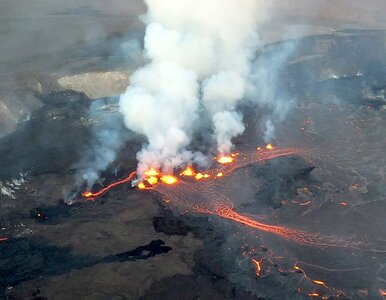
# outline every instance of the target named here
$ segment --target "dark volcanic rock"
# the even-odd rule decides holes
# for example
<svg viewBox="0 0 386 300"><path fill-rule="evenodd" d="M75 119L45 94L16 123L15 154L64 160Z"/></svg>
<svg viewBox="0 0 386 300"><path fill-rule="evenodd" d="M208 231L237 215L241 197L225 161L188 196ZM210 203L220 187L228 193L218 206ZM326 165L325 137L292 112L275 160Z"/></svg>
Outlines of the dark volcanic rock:
<svg viewBox="0 0 386 300"><path fill-rule="evenodd" d="M84 147L83 143L88 143L90 136L90 128L84 125L86 119L89 103L85 102L75 102L53 106L47 105L32 114L31 119L20 124L16 131L0 140L0 178L5 179L19 176L19 174L29 172L33 175L57 172L56 173L66 172L69 166L80 159L80 152Z"/></svg>
<svg viewBox="0 0 386 300"><path fill-rule="evenodd" d="M54 91L47 93L42 94L38 93L35 94L36 97L40 99L43 103L50 105L58 105L62 104L67 105L65 104L72 103L82 101L90 101L90 99L83 93L70 90L67 90L63 91Z"/></svg>
<svg viewBox="0 0 386 300"><path fill-rule="evenodd" d="M44 240L37 238L26 239L25 237L20 239L13 239L0 243L0 295L5 292L6 287L10 286L14 286L26 281L37 279L42 276L52 276L70 272L71 270L87 268L102 263L124 262L147 259L157 255L169 252L173 249L165 245L162 240L153 241L146 245L138 247L129 251L100 258L88 256L73 256L71 247L62 248L50 245Z"/></svg>
<svg viewBox="0 0 386 300"><path fill-rule="evenodd" d="M360 75L362 76L354 76L329 79L316 84L314 88L311 91L321 97L327 98L330 97L337 97L340 99L344 99L353 105L368 106L378 108L386 104L385 91L384 82L372 82L371 76ZM386 71L386 66L384 68Z"/></svg>
<svg viewBox="0 0 386 300"><path fill-rule="evenodd" d="M82 204L74 204L70 206L66 204L62 201L59 201L58 205L54 206L37 207L31 210L30 213L31 217L40 223L44 223L52 225L58 224L64 220L72 217L73 213L76 209L75 207Z"/></svg>
<svg viewBox="0 0 386 300"><path fill-rule="evenodd" d="M164 215L163 216L159 216L153 217L152 222L153 220L153 226L156 232L162 232L168 235L185 235L189 232L193 232L193 228L188 225L186 225L182 219L180 219L174 215L171 211L165 211Z"/></svg>
<svg viewBox="0 0 386 300"><path fill-rule="evenodd" d="M27 172L31 175L38 175L50 173L65 174L75 174L77 168L86 168L83 164L92 164L95 154L91 150L98 147L97 142L102 144L103 140L95 141L99 132L103 130L120 133L123 146L132 134L124 128L121 114L116 110L110 108L117 104L118 98L98 99L93 101L85 99L85 95L70 91L65 92L54 92L40 96L47 100L47 105L32 114L30 119L19 124L18 128L12 133L0 140L0 180L17 177ZM89 106L94 103L92 110Z"/></svg>
<svg viewBox="0 0 386 300"><path fill-rule="evenodd" d="M264 300L264 298L254 296L250 293L246 292L242 293L237 293L234 286L225 280L221 290L214 284L213 279L207 276L193 275L177 275L163 280L154 284L144 296L140 298L141 300L162 299L179 299L184 300L197 299L210 299L214 300L229 299L252 300Z"/></svg>
<svg viewBox="0 0 386 300"><path fill-rule="evenodd" d="M284 199L290 199L297 195L297 189L302 187L305 185L312 185L313 181L310 173L314 170L315 166L310 166L305 160L296 156L294 157L288 157L275 159L266 163L265 165L256 167L256 175L264 184L263 188L256 193L256 196L260 203L262 200L265 204L274 208L278 208L282 205L281 201Z"/></svg>

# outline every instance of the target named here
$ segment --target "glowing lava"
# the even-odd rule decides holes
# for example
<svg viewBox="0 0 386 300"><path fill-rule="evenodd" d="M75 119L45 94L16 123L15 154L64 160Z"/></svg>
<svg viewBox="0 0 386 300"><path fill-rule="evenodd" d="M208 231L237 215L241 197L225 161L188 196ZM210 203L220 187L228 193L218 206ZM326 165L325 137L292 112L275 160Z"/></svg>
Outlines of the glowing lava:
<svg viewBox="0 0 386 300"><path fill-rule="evenodd" d="M150 168L149 170L144 173L144 175L148 176L146 177L151 177L158 176L160 173L156 170L154 168Z"/></svg>
<svg viewBox="0 0 386 300"><path fill-rule="evenodd" d="M200 173L199 173L195 175L195 179L198 180L202 180L200 179L204 178L204 174Z"/></svg>
<svg viewBox="0 0 386 300"><path fill-rule="evenodd" d="M270 225L259 222L247 216L241 214L235 211L227 204L223 204L213 209L208 206L200 205L193 205L192 210L201 213L216 215L226 219L228 219L255 229L275 234L287 240L301 244L317 246L334 247L348 247L351 245L346 241L340 241L335 237L326 237L297 230L277 225Z"/></svg>
<svg viewBox="0 0 386 300"><path fill-rule="evenodd" d="M130 173L129 176L124 179L113 183L103 188L97 192L93 193L90 191L89 191L82 193L82 196L86 198L87 199L93 200L93 199L102 195L114 187L119 185L130 181L135 177L136 173L135 171L134 171Z"/></svg>
<svg viewBox="0 0 386 300"><path fill-rule="evenodd" d="M146 179L146 180L149 184L153 185L157 183L158 182L158 178L154 176L152 176Z"/></svg>
<svg viewBox="0 0 386 300"><path fill-rule="evenodd" d="M184 176L191 177L195 175L195 171L189 166L187 167L186 168L186 169L180 173L180 176Z"/></svg>
<svg viewBox="0 0 386 300"><path fill-rule="evenodd" d="M306 294L310 297L320 297L320 294L315 292L311 293Z"/></svg>
<svg viewBox="0 0 386 300"><path fill-rule="evenodd" d="M223 175L231 173L235 170L241 168L245 166L254 164L280 157L298 154L303 153L302 149L298 148L285 148L279 149L275 147L271 150L264 149L258 146L257 151L241 152L237 154L237 159L232 157L233 163L224 164L223 169L219 170L225 174Z"/></svg>
<svg viewBox="0 0 386 300"><path fill-rule="evenodd" d="M198 173L195 175L195 179L198 180L200 180L204 178L208 178L211 176L208 174Z"/></svg>
<svg viewBox="0 0 386 300"><path fill-rule="evenodd" d="M252 262L255 266L256 271L255 272L256 276L259 277L261 276L262 267L261 265L263 260L262 259L259 261L255 259L251 259Z"/></svg>
<svg viewBox="0 0 386 300"><path fill-rule="evenodd" d="M324 236L320 234L307 232L282 225L275 225L262 223L250 217L237 212L233 209L231 201L222 193L218 193L214 188L216 178L225 177L237 169L250 165L263 162L274 158L302 153L301 148L287 148L281 149L268 143L265 147L260 147L255 151L244 152L218 157L209 170L198 172L192 166L188 166L177 176L162 173L153 168L145 172L141 182L136 186L140 189L151 189L160 193L165 202L184 209L184 211L212 215L227 219L250 228L273 234L289 241L304 245L324 247L339 247L359 249L350 239L340 239L335 236ZM304 295L322 299L327 299L324 295L324 291L338 295L344 295L341 291L331 288L323 281L309 278L296 263L291 272L301 273L313 286L303 293L299 287L298 291ZM101 195L115 186L132 180L136 173L132 172L128 177L112 184L95 193L89 191L82 194L85 198L92 199ZM269 268L265 265L271 262L269 258L256 259L252 257L251 261L255 269L256 276L261 277L262 273L269 274ZM311 201L302 202L292 201L290 202L302 206L310 205ZM386 296L386 290L379 289L380 296ZM340 202L341 206L347 206L348 202ZM262 269L263 259L265 270ZM0 238L1 242L7 238Z"/></svg>
<svg viewBox="0 0 386 300"><path fill-rule="evenodd" d="M171 175L164 175L159 179L164 183L170 185L172 185L176 183L177 183L177 178Z"/></svg>
<svg viewBox="0 0 386 300"><path fill-rule="evenodd" d="M329 294L333 295L336 297L345 296L345 294L341 291L337 289L328 286L324 281L318 280L313 279L308 276L305 271L298 266L297 262L293 267L297 273L298 273L302 274L303 278L313 283L314 284L324 288L328 295ZM324 300L329 299L328 297L322 295L314 289L315 290L309 293L305 293L310 297L317 297ZM297 290L301 293L302 292L300 288ZM322 290L318 288L319 292L320 291Z"/></svg>
<svg viewBox="0 0 386 300"><path fill-rule="evenodd" d="M272 159L277 157L297 154L302 151L298 148L277 149L272 147L272 150L267 151L259 147L257 152L234 153L227 156L223 156L217 159L217 162L224 166L220 170L215 168L209 170L205 173L196 173L192 167L188 166L185 170L180 173L180 177L193 177L197 180L222 177L229 174L235 170L244 166ZM177 183L177 178L171 175L163 175L154 168L151 168L144 173L145 177L143 180L147 182L150 185L154 185L160 182L160 181L169 185ZM81 194L85 199L93 200L97 197L102 195L113 187L127 182L133 179L137 172L132 172L128 177L124 179L111 184L97 192L87 191ZM145 182L141 182L136 186L140 189L147 189ZM270 148L268 144L266 147ZM239 160L235 159L239 157Z"/></svg>
<svg viewBox="0 0 386 300"><path fill-rule="evenodd" d="M218 163L223 164L229 164L233 162L234 162L234 158L231 156L222 156L218 158L217 161Z"/></svg>

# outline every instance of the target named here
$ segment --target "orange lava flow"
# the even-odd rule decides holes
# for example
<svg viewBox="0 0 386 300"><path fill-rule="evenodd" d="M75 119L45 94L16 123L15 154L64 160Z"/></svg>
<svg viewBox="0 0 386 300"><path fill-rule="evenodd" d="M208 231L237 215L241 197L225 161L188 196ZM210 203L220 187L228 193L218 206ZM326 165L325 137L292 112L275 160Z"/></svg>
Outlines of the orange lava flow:
<svg viewBox="0 0 386 300"><path fill-rule="evenodd" d="M230 159L225 163L218 160L217 161L221 166L220 168L216 168L209 170L208 174L215 176L217 172L221 172L224 176L231 173L237 169L250 165L262 162L276 158L286 156L292 155L299 154L303 152L301 148L277 148L272 146L264 148L259 147L256 151L250 152L239 152L235 154L231 154L228 158Z"/></svg>
<svg viewBox="0 0 386 300"><path fill-rule="evenodd" d="M345 296L345 294L340 290L330 287L323 281L310 278L303 269L298 266L298 262L293 267L296 272L302 274L303 278L311 282L315 285L319 286L323 288L327 294L333 295L336 297ZM310 297L315 297L319 298L323 300L330 299L326 296L322 296L319 292L313 291L309 293L305 293ZM301 290L299 287L299 292L301 292ZM319 289L318 289L318 290L322 291Z"/></svg>
<svg viewBox="0 0 386 300"><path fill-rule="evenodd" d="M228 164L233 162L234 160L234 158L230 156L222 156L218 158L217 161L218 163L223 164Z"/></svg>
<svg viewBox="0 0 386 300"><path fill-rule="evenodd" d="M312 293L311 293L306 294L310 297L317 297L317 298L321 297L319 293L314 292Z"/></svg>
<svg viewBox="0 0 386 300"><path fill-rule="evenodd" d="M178 174L180 178L191 178L199 181L209 179L217 179L230 174L237 169L253 164L265 161L279 157L292 155L301 153L303 151L299 148L278 148L269 144L264 148L260 147L255 151L247 151L228 154L216 158L214 163L208 171L204 172L197 172L193 167L188 165L188 166ZM178 182L177 177L170 175L164 175L153 168L151 168L143 174L145 175L143 181L138 184L138 189L147 189L150 187L145 184L145 181L152 186L158 183L174 184Z"/></svg>
<svg viewBox="0 0 386 300"><path fill-rule="evenodd" d="M180 173L180 176L186 176L191 177L195 175L195 171L191 168L193 167L188 166L187 168L186 166L186 169Z"/></svg>
<svg viewBox="0 0 386 300"><path fill-rule="evenodd" d="M82 195L84 198L92 200L93 199L102 195L114 187L130 181L133 179L136 174L136 172L134 171L130 173L129 176L124 179L113 183L109 185L94 193L90 192L90 191L82 193Z"/></svg>
<svg viewBox="0 0 386 300"><path fill-rule="evenodd" d="M153 168L151 168L143 174L147 175L146 176L150 177L154 176L158 176L159 174L159 172Z"/></svg>
<svg viewBox="0 0 386 300"><path fill-rule="evenodd" d="M349 242L340 240L333 236L323 236L293 229L284 226L264 224L237 212L232 209L232 203L222 195L212 190L210 185L213 180L231 174L231 172L244 166L272 159L278 157L291 155L301 153L301 149L297 148L288 148L281 149L270 146L265 149L259 148L257 151L240 153L228 156L233 160L219 168L213 167L205 173L197 173L190 167L186 168L180 175L194 178L198 181L189 181L179 180L175 177L169 176L171 180L169 183L161 178L159 182L167 183L166 185L162 184L153 185L150 189L157 191L166 199L170 202L185 209L185 211L190 211L207 214L216 215L258 230L271 233L281 237L287 240L302 244L317 246L336 247L347 247L351 246ZM198 184L198 182L205 179L209 179L208 184ZM144 184L140 184L139 188L147 188ZM302 203L299 205L307 205L310 203ZM167 184L173 184L169 188Z"/></svg>
<svg viewBox="0 0 386 300"><path fill-rule="evenodd" d="M164 183L170 185L177 183L177 178L171 175L165 175L160 178L160 180Z"/></svg>
<svg viewBox="0 0 386 300"><path fill-rule="evenodd" d="M255 272L256 276L260 277L261 275L262 267L261 265L263 260L262 259L259 261L255 259L251 259L252 262L255 266L256 270Z"/></svg>
<svg viewBox="0 0 386 300"><path fill-rule="evenodd" d="M138 184L138 189L152 189L161 193L163 197L174 204L179 206L187 211L215 215L261 231L271 233L290 241L305 245L328 247L353 247L352 243L346 240L341 240L334 236L325 236L315 233L310 233L290 228L280 225L275 225L265 224L234 211L232 207L232 202L223 195L214 191L211 186L214 180L230 174L235 170L248 165L272 159L278 157L291 155L303 152L298 148L284 148L282 149L268 146L265 150L259 147L257 151L232 154L228 155L232 160L232 162L209 169L206 173L197 173L190 167L186 168L180 176L187 176L197 179L194 181L187 181L169 174L165 175L154 169L149 169L145 174L146 176L143 181ZM87 199L91 200L103 194L115 186L122 184L134 179L136 172L134 171L126 178L111 184L97 192L84 192L82 195ZM198 184L203 179L210 180L205 184Z"/></svg>
<svg viewBox="0 0 386 300"><path fill-rule="evenodd" d="M220 205L217 209L213 209L200 205L193 205L191 210L201 213L216 215L222 217L258 230L274 234L279 236L287 240L301 244L313 246L332 247L350 247L351 245L346 241L341 241L332 236L323 236L293 229L277 225L271 225L259 222L251 218L241 214L235 211L227 205Z"/></svg>
<svg viewBox="0 0 386 300"><path fill-rule="evenodd" d="M222 156L216 159L216 160L220 167L215 167L209 170L205 173L197 173L192 167L188 166L179 175L182 177L192 177L198 181L203 179L216 178L221 178L231 173L235 170L244 166L272 159L278 157L291 155L300 153L302 151L298 148L286 148L280 149L268 144L264 149L260 147L255 152L233 153L226 156ZM146 182L152 186L158 183L164 183L170 185L178 183L178 178L171 175L164 175L154 168L151 168L144 173L145 177L143 181L139 183L137 187L140 189L146 189L149 187L143 182ZM90 191L83 192L82 196L87 199L92 200L102 195L113 187L127 182L135 178L136 173L134 170L127 178L113 183L94 193Z"/></svg>

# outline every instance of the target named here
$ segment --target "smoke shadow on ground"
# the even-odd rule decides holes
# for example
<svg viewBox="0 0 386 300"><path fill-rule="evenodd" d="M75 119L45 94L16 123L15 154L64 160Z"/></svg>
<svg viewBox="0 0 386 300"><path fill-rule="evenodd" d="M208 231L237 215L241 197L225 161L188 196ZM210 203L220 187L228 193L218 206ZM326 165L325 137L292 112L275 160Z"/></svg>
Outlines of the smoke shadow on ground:
<svg viewBox="0 0 386 300"><path fill-rule="evenodd" d="M14 286L24 282L37 279L43 276L48 277L58 275L85 268L89 268L98 264L106 264L118 262L124 262L140 260L145 260L160 254L168 253L172 248L164 245L164 241L160 240L155 240L147 244L128 251L99 258L90 256L73 255L71 247L58 247L50 244L45 240L41 238L20 238L18 239L13 239L0 243L0 294L5 293L5 289L10 286Z"/></svg>

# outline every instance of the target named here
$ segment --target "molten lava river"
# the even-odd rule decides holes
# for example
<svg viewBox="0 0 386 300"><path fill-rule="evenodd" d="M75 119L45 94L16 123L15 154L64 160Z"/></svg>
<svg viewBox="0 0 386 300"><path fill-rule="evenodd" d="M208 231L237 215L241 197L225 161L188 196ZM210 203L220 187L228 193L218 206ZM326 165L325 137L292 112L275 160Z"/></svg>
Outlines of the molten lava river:
<svg viewBox="0 0 386 300"><path fill-rule="evenodd" d="M343 228L338 219L328 223L323 223L312 213L317 208L323 207L326 203L317 203L318 199L315 194L321 193L325 196L320 182L306 181L313 168L302 168L290 178L284 176L285 180L310 185L295 188L296 192L279 202L280 207L289 207L287 212L280 214L274 210L262 206L261 211L256 211L256 205L251 204L251 199L261 196L259 191L264 191L264 185L259 180L259 175L271 162L280 165L280 159L302 158L306 161L312 161L310 153L300 148L280 148L270 144L250 151L242 151L216 158L209 169L197 171L192 165L172 174L162 174L158 169L149 169L141 178L135 179L136 172L130 173L128 177L113 183L96 192L84 192L83 197L92 201L118 185L130 182L140 191L160 194L164 206L168 206L177 214L187 215L192 214L198 217L210 217L220 231L233 232L216 256L224 256L224 261L229 260L227 268L231 268L231 280L256 293L264 294L263 287L258 281L282 287L269 292L268 296L275 299L283 295L283 286L289 285L295 287L289 289L288 298L342 299L355 296L369 298L373 292L374 297L383 297L386 293L382 288L378 287L374 289L358 287L356 291L352 289L352 281L358 277L369 276L368 285L372 284L371 279L376 262L385 258L386 248L385 244L369 242L368 237L357 235L354 228ZM341 210L349 206L345 200L336 204L337 218ZM353 190L360 188L358 184L351 186ZM342 175L336 170L336 178ZM221 219L230 221L221 223Z"/></svg>

